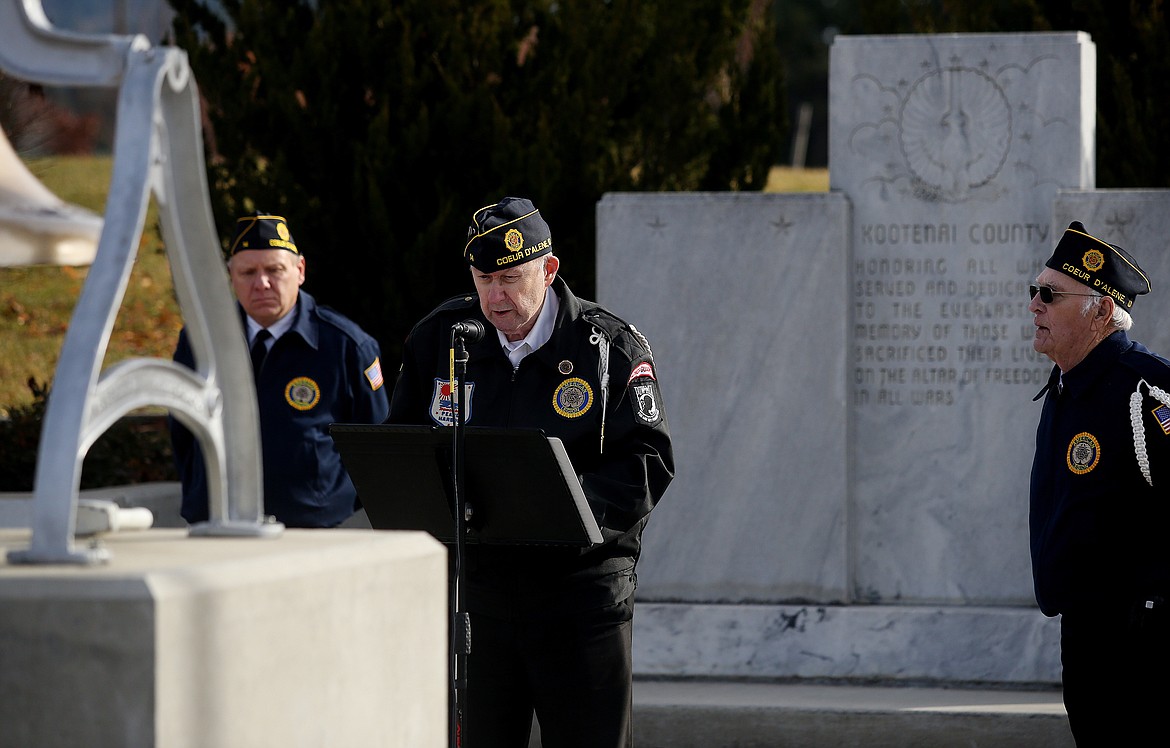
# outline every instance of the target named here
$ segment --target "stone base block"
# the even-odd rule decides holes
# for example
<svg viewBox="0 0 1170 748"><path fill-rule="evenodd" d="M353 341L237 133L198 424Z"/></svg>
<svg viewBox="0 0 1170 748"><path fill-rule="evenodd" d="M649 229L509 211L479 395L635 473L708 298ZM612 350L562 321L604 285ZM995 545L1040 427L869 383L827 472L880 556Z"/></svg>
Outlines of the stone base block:
<svg viewBox="0 0 1170 748"><path fill-rule="evenodd" d="M844 682L967 684L1019 687L1054 687L1060 684L1059 623L1030 608L955 606L825 606L735 605L639 602L635 609L634 662L636 675L650 677L701 677L772 680L827 680Z"/></svg>
<svg viewBox="0 0 1170 748"><path fill-rule="evenodd" d="M425 534L343 530L289 530L276 539L188 538L184 531L167 529L114 534L103 539L114 555L110 564L94 567L0 565L0 746L217 746L390 746L439 748L447 743L447 605L445 548ZM0 560L9 549L28 547L28 530L0 530Z"/></svg>

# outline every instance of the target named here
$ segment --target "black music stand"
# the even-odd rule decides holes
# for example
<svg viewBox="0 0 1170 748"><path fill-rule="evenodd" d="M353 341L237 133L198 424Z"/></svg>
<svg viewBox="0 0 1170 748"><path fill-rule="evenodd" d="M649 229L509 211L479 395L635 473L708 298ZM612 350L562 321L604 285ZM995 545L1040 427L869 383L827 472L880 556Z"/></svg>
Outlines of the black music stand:
<svg viewBox="0 0 1170 748"><path fill-rule="evenodd" d="M453 548L457 581L452 583L452 660L451 745L464 746L462 716L467 696L466 662L471 650L471 624L463 602L463 550L470 543L558 545L588 547L604 540L561 441L538 430L459 426L459 466L453 465L453 428L435 426L332 424L329 429L373 528L389 530L424 530ZM451 483L458 472L460 484L457 493ZM456 501L467 510L458 514Z"/></svg>
<svg viewBox="0 0 1170 748"><path fill-rule="evenodd" d="M585 547L602 542L602 536L561 441L538 430L465 427L463 500L472 508L464 542L473 543L560 545ZM455 541L455 519L451 481L451 431L449 427L382 424L331 424L330 432L374 529L426 531L447 545Z"/></svg>

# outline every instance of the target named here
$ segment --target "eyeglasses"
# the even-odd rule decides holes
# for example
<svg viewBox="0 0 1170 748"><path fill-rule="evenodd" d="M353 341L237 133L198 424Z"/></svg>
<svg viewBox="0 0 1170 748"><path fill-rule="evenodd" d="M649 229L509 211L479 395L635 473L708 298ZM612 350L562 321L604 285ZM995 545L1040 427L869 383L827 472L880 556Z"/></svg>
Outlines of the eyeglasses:
<svg viewBox="0 0 1170 748"><path fill-rule="evenodd" d="M1030 299L1034 299L1038 293L1042 302L1046 304L1052 304L1055 296L1073 296L1096 297L1100 296L1099 294L1087 293L1079 293L1055 291L1050 286L1043 286L1029 285L1029 295Z"/></svg>

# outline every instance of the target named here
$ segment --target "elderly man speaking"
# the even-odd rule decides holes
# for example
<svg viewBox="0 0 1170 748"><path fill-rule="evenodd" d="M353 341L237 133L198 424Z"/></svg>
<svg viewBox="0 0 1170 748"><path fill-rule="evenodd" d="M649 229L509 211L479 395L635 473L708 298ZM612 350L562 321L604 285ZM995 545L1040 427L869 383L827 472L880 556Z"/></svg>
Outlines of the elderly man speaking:
<svg viewBox="0 0 1170 748"><path fill-rule="evenodd" d="M1031 477L1030 538L1035 595L1043 614L1060 615L1064 700L1077 745L1132 745L1145 735L1161 734L1162 711L1170 701L1170 622L1166 614L1170 591L1170 421L1170 363L1128 337L1135 298L1152 290L1147 276L1128 252L1090 235L1080 222L1071 223L1030 289L1035 328L1033 347L1056 363L1048 385L1035 399L1045 396Z"/></svg>
<svg viewBox="0 0 1170 748"><path fill-rule="evenodd" d="M467 604L473 634L467 674L470 692L466 722L470 746L527 747L534 711L545 748L625 748L631 744L632 670L631 637L637 562L647 518L674 476L673 450L649 344L635 327L593 302L575 296L558 274L561 262L553 253L551 230L528 198L507 198L474 212L464 252L475 291L449 299L416 325L405 342L403 361L391 400L389 422L450 426L456 414L449 395L450 329L465 318L480 322L489 334L468 348L466 424L476 426L539 429L562 440L605 541L590 548L477 544L467 548ZM500 473L526 470L524 454L499 463Z"/></svg>

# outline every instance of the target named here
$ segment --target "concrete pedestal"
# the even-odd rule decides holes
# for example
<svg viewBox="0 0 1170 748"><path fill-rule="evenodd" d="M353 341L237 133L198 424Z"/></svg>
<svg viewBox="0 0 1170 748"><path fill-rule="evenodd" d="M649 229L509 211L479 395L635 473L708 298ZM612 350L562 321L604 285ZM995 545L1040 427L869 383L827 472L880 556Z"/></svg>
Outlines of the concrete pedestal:
<svg viewBox="0 0 1170 748"><path fill-rule="evenodd" d="M148 530L103 538L114 555L108 566L0 566L0 746L247 746L364 746L441 747L447 742L447 637L446 550L426 534L343 530L287 531L277 539L188 538L183 530ZM12 548L28 547L28 530L0 530L0 560Z"/></svg>

